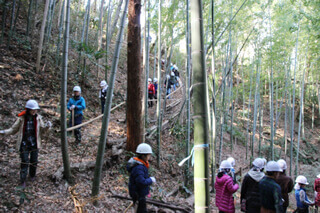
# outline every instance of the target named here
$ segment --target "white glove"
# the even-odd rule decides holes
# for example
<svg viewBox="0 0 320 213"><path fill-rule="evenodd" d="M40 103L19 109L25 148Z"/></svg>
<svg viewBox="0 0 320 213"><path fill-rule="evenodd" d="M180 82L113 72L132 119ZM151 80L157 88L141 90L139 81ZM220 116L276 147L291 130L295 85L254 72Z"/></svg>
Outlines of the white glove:
<svg viewBox="0 0 320 213"><path fill-rule="evenodd" d="M47 121L46 125L50 130L52 127L52 123L49 121Z"/></svg>
<svg viewBox="0 0 320 213"><path fill-rule="evenodd" d="M70 107L70 111L71 110L75 109L75 105L73 105Z"/></svg>
<svg viewBox="0 0 320 213"><path fill-rule="evenodd" d="M156 183L156 181L155 177L150 177L152 181L152 183Z"/></svg>
<svg viewBox="0 0 320 213"><path fill-rule="evenodd" d="M0 130L0 134L5 134L5 130Z"/></svg>

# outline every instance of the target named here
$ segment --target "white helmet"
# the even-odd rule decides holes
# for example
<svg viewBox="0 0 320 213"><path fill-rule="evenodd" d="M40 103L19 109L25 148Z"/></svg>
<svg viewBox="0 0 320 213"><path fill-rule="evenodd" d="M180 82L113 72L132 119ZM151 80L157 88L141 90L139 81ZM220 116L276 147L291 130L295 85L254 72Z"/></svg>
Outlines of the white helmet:
<svg viewBox="0 0 320 213"><path fill-rule="evenodd" d="M150 145L146 143L142 143L138 145L136 151L136 153L141 154L152 154L152 149Z"/></svg>
<svg viewBox="0 0 320 213"><path fill-rule="evenodd" d="M179 70L177 66L176 65L172 66L174 67L174 69L178 71Z"/></svg>
<svg viewBox="0 0 320 213"><path fill-rule="evenodd" d="M287 169L287 165L285 160L281 159L277 161L277 162L282 170L286 170Z"/></svg>
<svg viewBox="0 0 320 213"><path fill-rule="evenodd" d="M155 78L152 80L156 83L158 80L159 79Z"/></svg>
<svg viewBox="0 0 320 213"><path fill-rule="evenodd" d="M152 82L152 79L150 78L148 78L148 82Z"/></svg>
<svg viewBox="0 0 320 213"><path fill-rule="evenodd" d="M175 76L174 72L171 72L171 76Z"/></svg>
<svg viewBox="0 0 320 213"><path fill-rule="evenodd" d="M260 168L258 169L263 169L265 167L264 162L261 158L256 158L252 163L254 166Z"/></svg>
<svg viewBox="0 0 320 213"><path fill-rule="evenodd" d="M266 166L266 171L275 172L282 172L282 170L279 165L276 161L269 161Z"/></svg>
<svg viewBox="0 0 320 213"><path fill-rule="evenodd" d="M40 109L39 105L38 105L37 101L33 100L28 100L26 104L25 108L33 110Z"/></svg>
<svg viewBox="0 0 320 213"><path fill-rule="evenodd" d="M227 159L228 163L229 161L233 168L235 165L235 159L232 157L230 157Z"/></svg>
<svg viewBox="0 0 320 213"><path fill-rule="evenodd" d="M232 167L231 163L229 161L225 160L223 160L220 165L219 169L231 169Z"/></svg>
<svg viewBox="0 0 320 213"><path fill-rule="evenodd" d="M81 94L81 90L80 86L76 86L73 88L73 92L80 92Z"/></svg>
<svg viewBox="0 0 320 213"><path fill-rule="evenodd" d="M264 163L264 166L266 166L267 162L268 161L264 158L261 158Z"/></svg>
<svg viewBox="0 0 320 213"><path fill-rule="evenodd" d="M168 74L165 76L168 78L170 78L170 75Z"/></svg>
<svg viewBox="0 0 320 213"><path fill-rule="evenodd" d="M105 80L102 80L100 83L100 87L105 87L107 84Z"/></svg>
<svg viewBox="0 0 320 213"><path fill-rule="evenodd" d="M296 181L294 182L306 185L310 184L307 182L307 178L305 176L299 175L296 179Z"/></svg>

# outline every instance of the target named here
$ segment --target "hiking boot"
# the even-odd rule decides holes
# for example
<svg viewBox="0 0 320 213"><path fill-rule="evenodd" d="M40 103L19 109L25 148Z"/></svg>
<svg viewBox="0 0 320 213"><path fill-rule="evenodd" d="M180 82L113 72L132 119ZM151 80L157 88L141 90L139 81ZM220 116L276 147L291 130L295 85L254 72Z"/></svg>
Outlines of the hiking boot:
<svg viewBox="0 0 320 213"><path fill-rule="evenodd" d="M30 181L33 182L36 180L36 177L30 177Z"/></svg>

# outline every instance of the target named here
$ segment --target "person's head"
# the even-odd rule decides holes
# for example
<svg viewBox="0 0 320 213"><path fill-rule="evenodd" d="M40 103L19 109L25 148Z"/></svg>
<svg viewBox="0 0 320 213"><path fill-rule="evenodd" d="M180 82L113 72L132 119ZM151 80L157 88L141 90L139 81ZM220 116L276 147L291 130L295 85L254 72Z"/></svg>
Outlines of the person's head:
<svg viewBox="0 0 320 213"><path fill-rule="evenodd" d="M27 114L34 116L40 108L37 102L37 101L30 99L32 100L28 100L26 103L25 109L26 107Z"/></svg>
<svg viewBox="0 0 320 213"><path fill-rule="evenodd" d="M75 86L73 89L74 96L76 97L80 96L81 92L81 90L80 86Z"/></svg>
<svg viewBox="0 0 320 213"><path fill-rule="evenodd" d="M319 175L318 173L317 178L320 178L320 174Z"/></svg>
<svg viewBox="0 0 320 213"><path fill-rule="evenodd" d="M148 78L148 84L151 84L152 83L152 79L150 78Z"/></svg>
<svg viewBox="0 0 320 213"><path fill-rule="evenodd" d="M230 162L226 160L223 160L220 165L219 167L219 171L220 173L224 173L229 174L232 168L232 166Z"/></svg>
<svg viewBox="0 0 320 213"><path fill-rule="evenodd" d="M286 169L287 169L287 165L285 160L281 159L277 161L277 162L282 170L283 172L284 174Z"/></svg>
<svg viewBox="0 0 320 213"><path fill-rule="evenodd" d="M171 76L175 76L174 72L171 72Z"/></svg>
<svg viewBox="0 0 320 213"><path fill-rule="evenodd" d="M107 85L106 81L104 80L100 82L100 85L101 89L105 88Z"/></svg>
<svg viewBox="0 0 320 213"><path fill-rule="evenodd" d="M139 158L147 162L148 162L151 157L152 151L152 149L150 145L146 143L142 143L137 146L136 152L138 156L138 158Z"/></svg>
<svg viewBox="0 0 320 213"><path fill-rule="evenodd" d="M298 184L299 184L300 187L303 188L310 183L307 182L307 178L305 176L301 175L300 175L296 178L295 182Z"/></svg>
<svg viewBox="0 0 320 213"><path fill-rule="evenodd" d="M230 161L231 166L234 167L235 165L235 159L233 157L229 157L227 160L229 163Z"/></svg>
<svg viewBox="0 0 320 213"><path fill-rule="evenodd" d="M156 79L155 77L153 80L154 83L157 83L158 81L157 77Z"/></svg>
<svg viewBox="0 0 320 213"><path fill-rule="evenodd" d="M267 175L273 178L277 178L280 172L282 172L282 171L279 165L276 161L269 161L266 166L266 171Z"/></svg>
<svg viewBox="0 0 320 213"><path fill-rule="evenodd" d="M252 163L253 167L252 167L254 171L258 171L262 172L263 171L265 166L264 165L264 161L260 158L256 158Z"/></svg>

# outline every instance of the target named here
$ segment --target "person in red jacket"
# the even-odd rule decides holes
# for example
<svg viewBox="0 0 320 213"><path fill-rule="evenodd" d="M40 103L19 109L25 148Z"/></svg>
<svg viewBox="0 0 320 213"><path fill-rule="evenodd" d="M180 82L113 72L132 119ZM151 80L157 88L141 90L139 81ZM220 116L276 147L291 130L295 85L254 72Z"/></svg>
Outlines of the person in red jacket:
<svg viewBox="0 0 320 213"><path fill-rule="evenodd" d="M235 211L234 201L233 194L234 193L239 189L239 185L238 184L234 184L233 180L231 176L231 170L232 166L231 163L226 160L225 160L223 161L222 161L219 168L219 172L216 178L215 186L216 192L216 205L219 209L219 213L234 213Z"/></svg>
<svg viewBox="0 0 320 213"><path fill-rule="evenodd" d="M317 176L317 180L316 178L314 183L315 199L315 204L317 211L318 209L318 208L320 205L320 174L318 174Z"/></svg>
<svg viewBox="0 0 320 213"><path fill-rule="evenodd" d="M153 82L152 84L152 79L150 78L148 78L148 99L151 101L148 101L148 107L153 107L153 103L152 99L154 98L155 94L155 88Z"/></svg>

